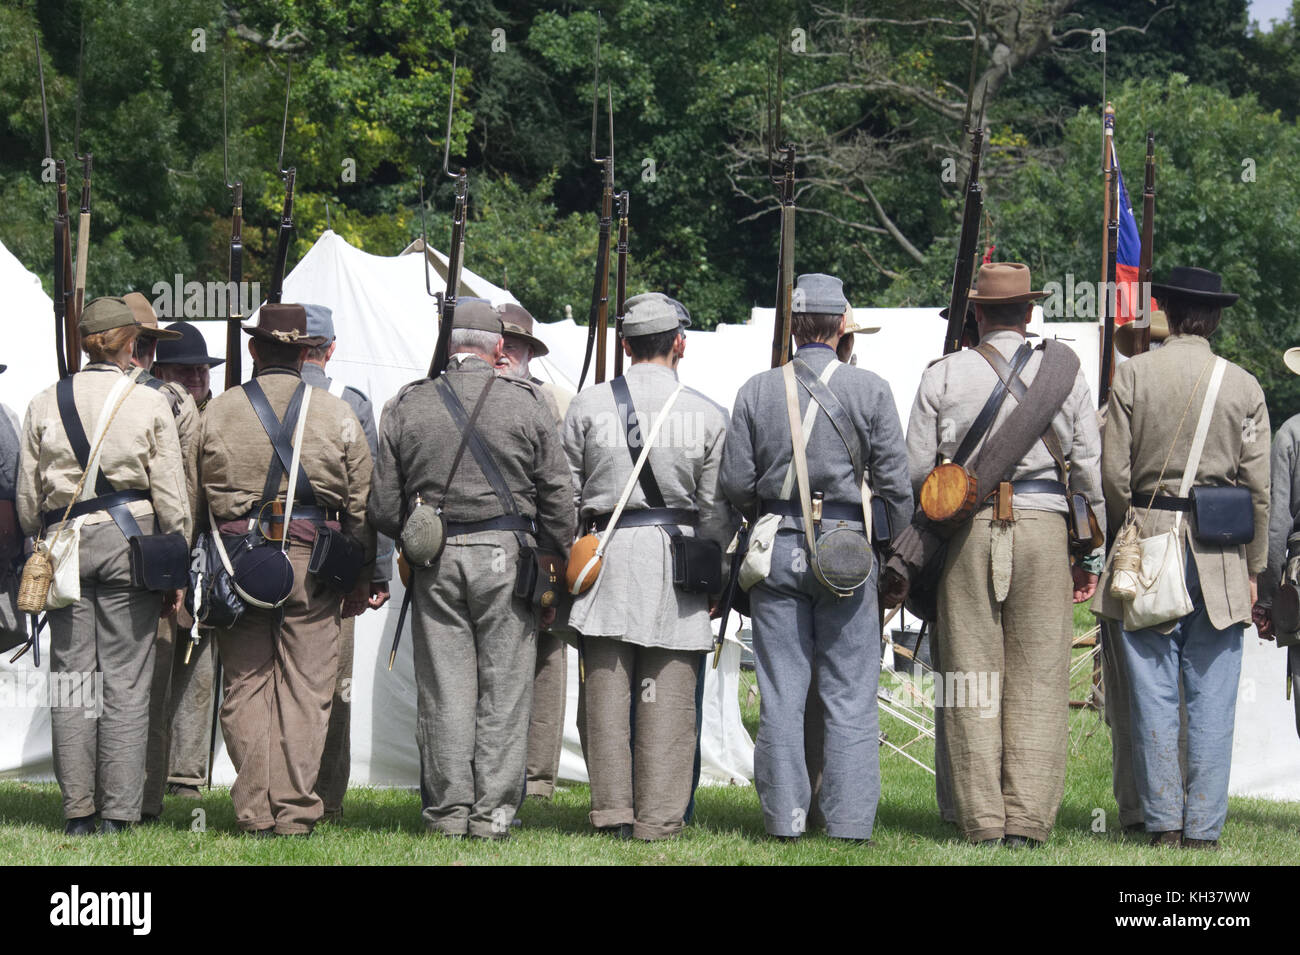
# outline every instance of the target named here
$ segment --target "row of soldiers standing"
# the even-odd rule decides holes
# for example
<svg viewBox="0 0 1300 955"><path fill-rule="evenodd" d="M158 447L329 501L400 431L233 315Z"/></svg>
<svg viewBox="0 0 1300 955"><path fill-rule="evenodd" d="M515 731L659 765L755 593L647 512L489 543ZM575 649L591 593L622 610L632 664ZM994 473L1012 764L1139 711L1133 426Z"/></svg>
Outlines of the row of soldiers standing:
<svg viewBox="0 0 1300 955"><path fill-rule="evenodd" d="M210 401L195 428L185 398L159 388L127 389L104 423L108 400L152 314L138 317L124 300L97 299L81 319L91 365L72 381L77 414L96 432L98 472L136 517L187 536L200 525L234 548L251 534L279 542L288 573L272 561L239 592L251 601L235 626L217 632L225 691L220 721L239 777L231 792L241 830L258 834L308 834L324 814L339 810L346 781L346 694L339 693L351 657L341 621L387 601L389 568L376 555L376 532L400 540L421 503L436 503L444 524L441 552L409 569L425 826L444 835L504 839L526 792L546 794L553 785L563 710L563 638L578 644L583 670L578 719L592 784L592 826L619 836L652 839L678 834L689 816L699 766L700 690L719 594L679 587L682 536L730 547L741 514L756 527L770 514L761 574L747 582L762 703L754 769L767 832L790 840L802 834L815 799L831 838L869 840L880 791L876 690L880 661L876 583L836 591L817 562L816 537L835 530L870 537L867 487L895 529L908 525L924 475L961 443L998 374L992 360L967 350L932 366L922 378L905 441L889 386L880 376L837 359L850 311L837 278L800 276L793 319L797 367L820 386L772 369L744 384L732 413L677 381L691 317L682 304L656 292L629 298L623 330L630 367L623 378L585 390L567 406L527 377L527 359L541 347L525 311L470 299L458 304L445 375L409 384L385 407L377 436L367 406L329 394L321 367L333 348L327 315L295 305L265 305L250 333L255 379ZM1063 518L1066 484L1103 511L1097 425L1081 370L1051 424L1066 461L1037 445L1006 475L1016 500L1011 519L984 507L950 539L940 588L936 671L997 674L996 720L983 704L942 707L940 759L954 820L971 841L1032 845L1047 838L1063 793L1071 604L1093 596L1102 552L1071 568ZM103 491L82 494L80 461L54 387L33 400L24 429L17 513L31 536L81 517L81 600L50 613L54 669L102 668L108 707L92 729L55 710L55 756L70 833L125 827L158 804L145 794L141 680L167 683L176 650L154 658L157 599L131 579L128 549ZM535 609L516 595L516 566L535 547L567 554L578 530L604 532L597 580L565 609ZM1011 360L1020 350L1034 293L1025 267L996 263L983 269L972 293L980 340ZM350 538L362 564L354 586L341 593L318 577L312 549L329 530ZM804 713L819 703L820 753L806 750ZM304 490L288 521L274 516L293 485ZM1041 350L1018 362L1023 382L1032 385ZM795 489L817 499L810 530ZM490 452L463 454L470 427ZM179 608L180 593L165 593L163 616ZM454 408L474 409L467 429ZM887 582L886 603L903 599Z"/></svg>

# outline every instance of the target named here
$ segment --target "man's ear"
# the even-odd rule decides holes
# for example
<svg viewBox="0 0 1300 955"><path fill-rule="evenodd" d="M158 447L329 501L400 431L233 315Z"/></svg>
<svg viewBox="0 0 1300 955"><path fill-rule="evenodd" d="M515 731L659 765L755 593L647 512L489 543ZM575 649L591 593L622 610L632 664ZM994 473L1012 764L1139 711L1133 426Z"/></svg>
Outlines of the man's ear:
<svg viewBox="0 0 1300 955"><path fill-rule="evenodd" d="M500 359L504 356L504 338L498 335L493 353L493 358L494 362Z"/></svg>
<svg viewBox="0 0 1300 955"><path fill-rule="evenodd" d="M326 353L326 361L328 362L333 356L336 350L337 346L337 341L335 341L330 343L329 347Z"/></svg>
<svg viewBox="0 0 1300 955"><path fill-rule="evenodd" d="M837 332L837 338L843 337L843 336L847 327L848 313L847 311L840 316L840 319Z"/></svg>

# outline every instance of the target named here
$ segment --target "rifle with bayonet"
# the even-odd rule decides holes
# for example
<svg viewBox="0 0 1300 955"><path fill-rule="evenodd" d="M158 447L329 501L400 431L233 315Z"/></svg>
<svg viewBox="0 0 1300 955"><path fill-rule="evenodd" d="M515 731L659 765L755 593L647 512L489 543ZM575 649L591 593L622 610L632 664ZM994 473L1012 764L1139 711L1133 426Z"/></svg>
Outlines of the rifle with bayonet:
<svg viewBox="0 0 1300 955"><path fill-rule="evenodd" d="M590 150L589 157L602 170L602 190L597 257L591 304L588 319L588 343L577 387L580 391L595 353L595 383L602 383L606 378L606 341L608 324L610 239L613 219L614 169L613 117L612 108L612 85L607 84L607 112L609 136L609 151L607 156L597 157L597 127L599 96L599 22L598 18L596 44Z"/></svg>
<svg viewBox="0 0 1300 955"><path fill-rule="evenodd" d="M283 167L285 143L290 100L291 76L291 64L286 61L286 96L279 157L277 161L277 168L285 184L285 195L279 229L269 292L267 298L268 303L277 304L282 301L283 285L288 252L294 227L292 218L296 167Z"/></svg>
<svg viewBox="0 0 1300 955"><path fill-rule="evenodd" d="M449 160L455 92L456 57L453 56L443 163L443 174L455 182L455 195L445 288L438 298L439 327L436 347L429 371L429 378L435 378L445 371L449 358L449 341L454 320L463 262L467 198L467 173L463 166L454 174L450 171ZM424 251L426 267L426 284L429 280L427 275L429 250L426 243Z"/></svg>
<svg viewBox="0 0 1300 955"><path fill-rule="evenodd" d="M975 89L980 37L984 21L983 6L976 28L968 84L968 96L963 123L963 133L970 136L971 145L970 164L965 190L961 230L947 314L947 322L943 350L944 356L961 350L967 319L968 300L973 276L979 228L983 212L982 186L979 179L983 142L983 121L985 103L981 101L979 119L974 129L970 125Z"/></svg>
<svg viewBox="0 0 1300 955"><path fill-rule="evenodd" d="M780 209L780 224L777 280L771 367L776 368L788 363L791 353L791 305L794 282L795 168L797 147L791 142L783 142L782 110L783 88L782 43L778 40L777 54L775 114L773 119L772 92L769 81L767 145L769 160L769 179L777 190Z"/></svg>
<svg viewBox="0 0 1300 955"><path fill-rule="evenodd" d="M627 263L629 247L628 234L629 193L624 189L618 196L617 202L618 234L616 250L617 260L616 283L615 314L614 377L623 376L623 321L625 313L627 274Z"/></svg>
<svg viewBox="0 0 1300 955"><path fill-rule="evenodd" d="M1119 176L1115 165L1114 140L1115 113L1112 106L1107 104L1104 115L1104 156L1106 220L1106 244L1103 275L1105 292L1101 297L1103 310L1098 388L1098 407L1105 407L1109 397L1114 365L1114 335L1118 292L1116 288L1117 266L1119 191Z"/></svg>
<svg viewBox="0 0 1300 955"><path fill-rule="evenodd" d="M53 292L52 301L54 314L57 368L60 379L69 375L65 336L68 301L68 290L71 285L69 224L66 189L66 163L62 160L54 160L50 135L48 108L43 73L43 63L38 36L34 34L45 138L45 163L54 162L57 194L53 239Z"/></svg>
<svg viewBox="0 0 1300 955"><path fill-rule="evenodd" d="M1138 322L1135 329L1134 354L1143 354L1149 349L1151 312L1149 292L1152 274L1153 234L1155 191L1154 131L1148 131L1143 198L1143 219L1139 263L1139 279L1137 295L1138 302L1136 307Z"/></svg>
<svg viewBox="0 0 1300 955"><path fill-rule="evenodd" d="M227 334L225 388L229 390L240 385L242 377L242 257L243 253L242 232L242 213L243 185L241 180L231 181L229 165L227 66L223 47L223 182L232 194L231 235L229 251L228 280L226 303L227 317Z"/></svg>
<svg viewBox="0 0 1300 955"><path fill-rule="evenodd" d="M76 373L80 365L80 345L79 320L84 306L88 258L90 219L90 199L92 155L88 149L83 156L80 151L80 133L83 87L84 17L83 13L78 60L77 101L74 135L74 159L82 163L82 186L76 247L75 274L72 297L72 306L69 310L68 347L68 362L70 372Z"/></svg>

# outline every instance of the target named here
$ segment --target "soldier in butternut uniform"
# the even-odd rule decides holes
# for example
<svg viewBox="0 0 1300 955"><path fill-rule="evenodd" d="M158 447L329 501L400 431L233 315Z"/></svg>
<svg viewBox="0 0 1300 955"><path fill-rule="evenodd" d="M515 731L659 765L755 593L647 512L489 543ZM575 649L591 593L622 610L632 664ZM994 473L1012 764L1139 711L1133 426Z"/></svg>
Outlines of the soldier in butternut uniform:
<svg viewBox="0 0 1300 955"><path fill-rule="evenodd" d="M174 668L183 661L186 640L176 641L178 630L187 637L190 622L182 607L178 615L160 619L157 632L149 717L149 741L141 819L146 822L155 821L161 813L168 768L167 764L170 741L170 721ZM124 295L124 301L131 309L141 327L133 353L133 375L138 382L157 391L167 399L175 421L184 462L187 496L192 504L197 500L197 463L199 416L194 400L182 386L165 382L151 374L158 342L179 340L181 333L159 327L156 314L147 298L138 291Z"/></svg>
<svg viewBox="0 0 1300 955"><path fill-rule="evenodd" d="M1106 424L1102 474L1110 522L1118 527L1133 506L1143 538L1170 532L1179 513L1179 544L1187 558L1184 583L1194 611L1160 625L1123 632L1123 656L1130 687L1133 763L1145 826L1154 844L1202 848L1216 847L1226 817L1233 730L1244 630L1251 623L1258 579L1269 561L1270 425L1264 394L1253 374L1214 355L1208 339L1217 329L1223 309L1234 303L1238 295L1223 291L1219 274L1201 268L1177 267L1166 282L1151 285L1167 316L1171 335L1158 351L1136 357L1116 369ZM1198 539L1188 497L1178 496L1205 397L1216 380L1218 387L1201 456L1189 489L1234 486L1250 490L1231 523L1254 530L1250 543L1223 546ZM1111 619L1124 621L1124 604L1109 592L1111 566L1099 584L1094 610ZM1180 766L1179 682L1186 704L1186 769Z"/></svg>
<svg viewBox="0 0 1300 955"><path fill-rule="evenodd" d="M324 808L315 791L337 674L341 613L354 616L366 607L376 541L364 515L373 465L363 432L350 406L327 392L311 388L300 448L300 468L314 494L314 507L294 502L287 552L293 571L292 591L278 611L248 606L234 628L217 632L223 669L222 731L238 776L231 790L239 827L246 832L283 835L310 835ZM200 444L200 484L203 503L222 535L246 535L260 514L275 510L262 498L274 447L253 407L245 384L213 398L203 416ZM264 305L257 326L248 328L255 378L277 419L282 419L300 383L304 349L322 342L306 334L306 315L302 305ZM357 587L343 600L306 569L318 526L342 531L364 555ZM276 500L284 504L288 479L282 467Z"/></svg>
<svg viewBox="0 0 1300 955"><path fill-rule="evenodd" d="M16 507L23 532L33 536L62 526L65 513L79 491L78 503L68 512L68 523L79 526L80 600L50 611L51 673L102 674L103 712L96 720L78 706L54 706L51 713L55 773L61 788L68 835L93 832L96 810L101 814L101 832L127 828L140 818L149 726L149 703L158 619L179 607L181 590L160 595L133 584L126 528L134 521L140 533L177 533L190 538L191 512L177 430L170 406L160 392L124 378L130 368L134 342L141 326L123 299L103 297L88 303L79 321L83 347L91 361L83 371L35 396L29 406L24 424ZM90 474L82 464L65 420L81 435L87 464L100 444L96 473ZM73 405L66 420L59 406L59 392L70 386ZM127 510L129 519L109 511ZM104 421L102 442L95 437Z"/></svg>
<svg viewBox="0 0 1300 955"><path fill-rule="evenodd" d="M430 567L413 566L410 589L413 599L412 635L417 689L417 743L420 749L424 823L431 833L504 840L524 795L527 733L536 655L536 631L554 620L554 608L539 613L514 593L521 542L566 555L573 537L573 491L551 413L530 382L497 375L494 366L502 354L501 317L485 299L461 299L449 338L450 359L444 375L407 384L387 405L381 417L378 460L368 514L378 531L398 539L418 499L429 506L444 505L446 547ZM450 387L468 416L490 386L475 426L513 500L516 514L509 513L468 448L452 470L462 434L445 402L442 389Z"/></svg>
<svg viewBox="0 0 1300 955"><path fill-rule="evenodd" d="M995 521L993 507L983 504L950 537L938 594L937 633L944 685L952 694L942 708L957 823L971 842L990 845L1036 846L1048 837L1063 795L1068 741L1068 674L1073 602L1081 602L1093 596L1101 550L1072 569L1068 550L1066 480L1044 442L1039 439L1003 479L1012 483L1013 521ZM963 442L1000 377L977 350L965 349L933 363L923 374L908 422L907 447L912 484L916 495L939 457L951 458ZM1035 300L1045 293L1031 289L1030 270L1020 263L990 263L982 266L969 299L975 306L980 340L1009 362L1026 342L1025 328ZM1100 476L1100 440L1090 392L1081 367L1051 425L1069 470L1069 491L1083 493L1104 523ZM975 460L1019 402L1008 396L969 460ZM1045 354L1034 349L1019 376L1031 388Z"/></svg>
<svg viewBox="0 0 1300 955"><path fill-rule="evenodd" d="M532 708L528 732L527 795L548 799L555 790L562 747L566 698L567 644L551 630L543 628L538 633ZM497 307L503 322L503 353L496 366L499 373L529 380L536 386L555 419L558 435L569 405L574 397L573 393L532 376L529 368L532 359L549 353L546 344L533 335L533 316L521 306L509 303Z"/></svg>
<svg viewBox="0 0 1300 955"><path fill-rule="evenodd" d="M671 395L680 389L605 552L602 569L594 584L574 601L568 622L582 637L586 680L580 689L591 790L591 822L597 829L645 840L673 837L681 831L692 792L698 716L696 697L703 656L714 644L708 613L716 595L686 592L675 587L670 532L704 538L725 547L737 524L717 482L728 421L726 410L700 393L679 385L676 367L685 352L689 314L682 304L657 292L629 298L622 331L631 363L624 378L592 386L574 398L565 420L564 443L578 496L582 527L603 532L634 470L624 418L629 408L614 387L623 384L634 408L637 454ZM648 470L662 500L650 501L646 492Z"/></svg>

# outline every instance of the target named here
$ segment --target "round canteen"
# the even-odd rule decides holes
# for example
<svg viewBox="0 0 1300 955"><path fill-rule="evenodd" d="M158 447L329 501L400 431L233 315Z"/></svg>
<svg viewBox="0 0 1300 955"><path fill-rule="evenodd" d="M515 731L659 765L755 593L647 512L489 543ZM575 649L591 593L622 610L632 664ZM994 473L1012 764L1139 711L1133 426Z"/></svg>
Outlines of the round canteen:
<svg viewBox="0 0 1300 955"><path fill-rule="evenodd" d="M265 609L273 609L282 605L291 594L294 584L294 571L288 556L276 546L257 546L244 551L232 558L233 582L240 596L253 605Z"/></svg>
<svg viewBox="0 0 1300 955"><path fill-rule="evenodd" d="M429 567L438 559L444 548L446 540L446 526L444 518L434 506L422 504L414 509L402 529L401 542L403 555L414 566Z"/></svg>
<svg viewBox="0 0 1300 955"><path fill-rule="evenodd" d="M597 535L588 534L576 541L572 548L566 570L566 583L570 594L577 595L585 593L594 583L600 573L602 558L596 554L601 540Z"/></svg>

